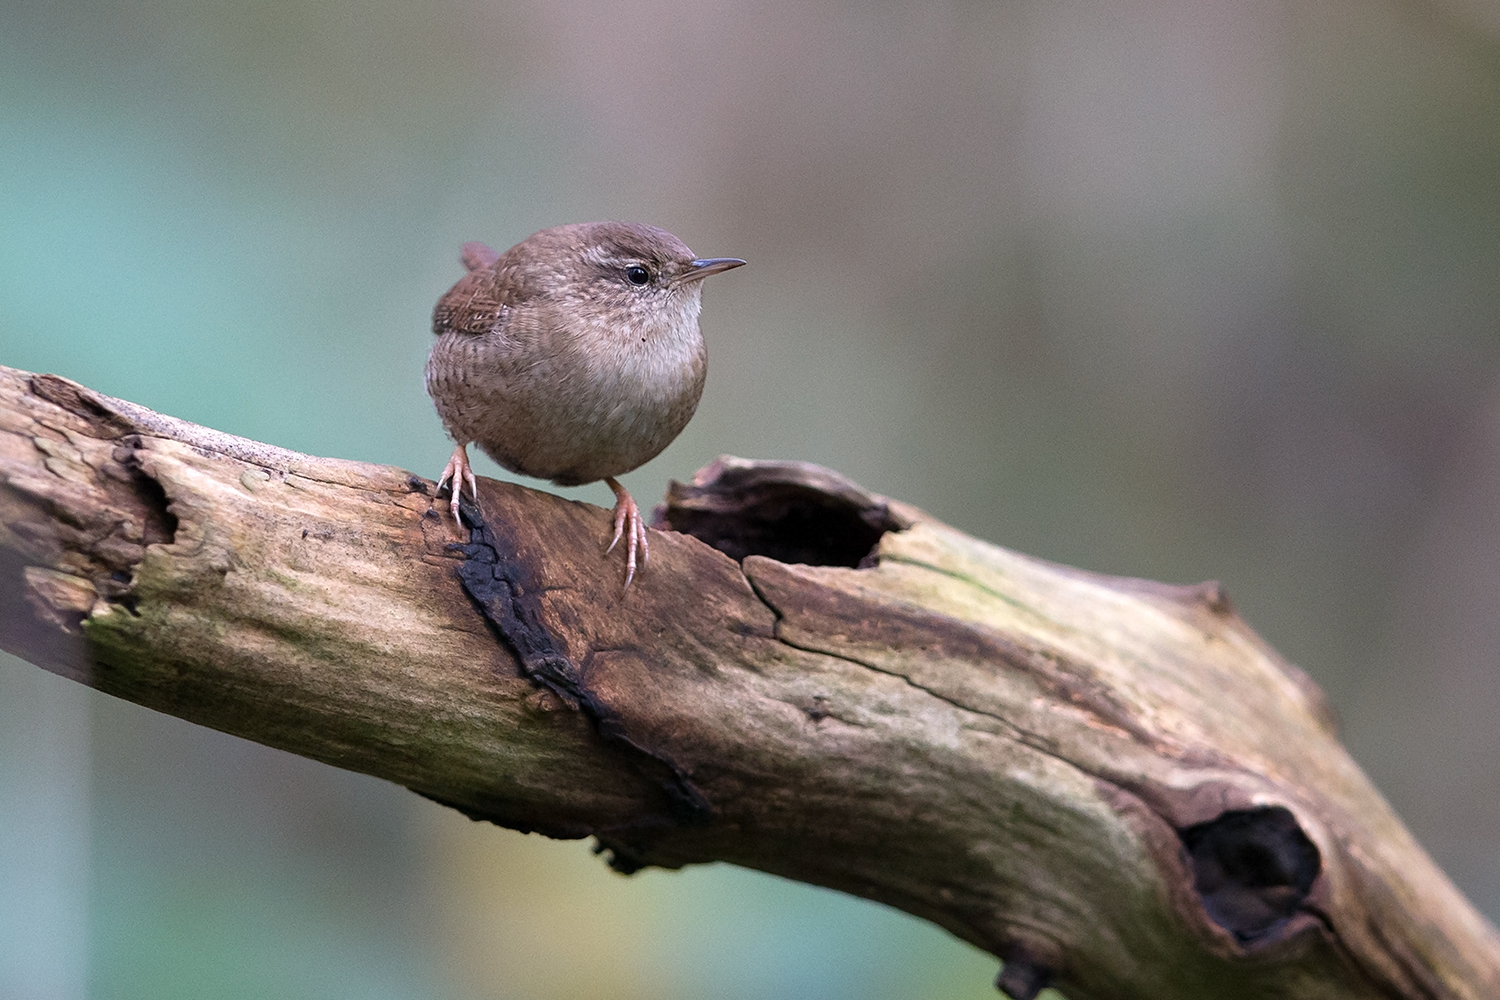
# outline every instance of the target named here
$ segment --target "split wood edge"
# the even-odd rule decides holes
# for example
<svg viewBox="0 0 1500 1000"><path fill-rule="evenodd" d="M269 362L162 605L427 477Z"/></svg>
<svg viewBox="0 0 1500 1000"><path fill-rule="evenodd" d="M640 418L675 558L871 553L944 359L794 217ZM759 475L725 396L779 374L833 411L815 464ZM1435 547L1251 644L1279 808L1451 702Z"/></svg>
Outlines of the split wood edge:
<svg viewBox="0 0 1500 1000"><path fill-rule="evenodd" d="M617 566L601 555L607 512L514 485L485 481L461 531L425 479L388 467L309 457L182 422L57 378L0 367L0 647L102 691L249 739L396 782L478 818L559 837L593 836L618 870L724 860L885 902L932 921L1004 960L1001 991L1029 998L1050 982L1071 998L1317 997L1500 998L1500 939L1422 851L1338 743L1319 691L1242 623L1217 585L1179 587L1085 573L993 547L812 465L722 459L668 495L646 572L622 595Z"/></svg>

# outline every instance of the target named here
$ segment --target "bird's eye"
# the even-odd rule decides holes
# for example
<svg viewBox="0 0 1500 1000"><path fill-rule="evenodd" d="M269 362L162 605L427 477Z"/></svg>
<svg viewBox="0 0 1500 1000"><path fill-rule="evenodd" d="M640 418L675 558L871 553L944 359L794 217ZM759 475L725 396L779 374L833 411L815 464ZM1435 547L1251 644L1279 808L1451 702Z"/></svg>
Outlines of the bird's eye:
<svg viewBox="0 0 1500 1000"><path fill-rule="evenodd" d="M637 286L642 286L646 284L650 281L650 273L646 267L639 265L633 265L626 268L624 272L625 276L630 283Z"/></svg>

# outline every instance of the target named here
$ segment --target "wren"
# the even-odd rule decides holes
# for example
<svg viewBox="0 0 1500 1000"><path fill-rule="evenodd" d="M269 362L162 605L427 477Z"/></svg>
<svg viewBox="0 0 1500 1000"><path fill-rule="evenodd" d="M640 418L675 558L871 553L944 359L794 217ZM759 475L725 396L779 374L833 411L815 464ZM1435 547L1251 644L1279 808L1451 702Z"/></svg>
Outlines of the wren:
<svg viewBox="0 0 1500 1000"><path fill-rule="evenodd" d="M745 264L739 258L697 258L682 241L662 229L638 223L596 222L560 226L537 232L500 255L480 242L464 244L461 257L467 272L438 302L433 317L434 341L425 370L427 391L456 446L438 484L451 486L450 509L457 520L463 484L478 498L465 447L472 442L507 470L569 486L603 480L615 494L613 534L605 554L625 539L625 588L650 556L646 527L635 501L616 478L654 458L680 433L695 412L706 379L706 352L699 324L703 278Z"/></svg>

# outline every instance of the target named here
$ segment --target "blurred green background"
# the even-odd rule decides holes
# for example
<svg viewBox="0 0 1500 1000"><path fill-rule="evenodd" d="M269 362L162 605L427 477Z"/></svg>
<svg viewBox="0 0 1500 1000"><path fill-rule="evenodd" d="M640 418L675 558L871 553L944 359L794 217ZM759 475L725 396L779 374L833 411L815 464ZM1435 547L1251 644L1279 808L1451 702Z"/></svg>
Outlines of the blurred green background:
<svg viewBox="0 0 1500 1000"><path fill-rule="evenodd" d="M439 472L450 449L421 386L431 304L459 276L458 245L479 238L501 249L544 225L601 218L648 220L676 232L702 255L743 255L753 265L709 284L704 318L712 371L699 416L665 454L625 480L643 504L720 453L817 460L1000 544L1097 570L1177 581L1224 580L1245 617L1324 686L1343 718L1345 741L1440 863L1492 919L1500 908L1500 11L1482 0L1270 3L1262 0L893 4L827 0L764 3L201 0L0 1L0 364L57 373L174 415L299 450ZM912 919L868 903L722 866L619 878L577 843L555 843L473 823L398 788L291 757L107 699L13 659L0 657L0 1000L95 998L991 998L995 961ZM609 504L600 485L568 493Z"/></svg>

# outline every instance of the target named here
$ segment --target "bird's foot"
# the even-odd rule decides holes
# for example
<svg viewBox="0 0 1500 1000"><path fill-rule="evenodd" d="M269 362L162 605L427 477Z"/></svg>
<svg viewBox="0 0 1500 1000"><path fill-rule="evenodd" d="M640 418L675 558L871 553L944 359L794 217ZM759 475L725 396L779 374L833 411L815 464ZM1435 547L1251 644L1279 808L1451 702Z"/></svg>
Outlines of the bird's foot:
<svg viewBox="0 0 1500 1000"><path fill-rule="evenodd" d="M644 567L649 557L649 546L645 525L638 507L629 493L616 479L609 477L604 480L617 497L614 512L614 534L604 554L610 553L621 540L625 538L626 567L625 588L629 588L636 573L638 553L640 566Z"/></svg>
<svg viewBox="0 0 1500 1000"><path fill-rule="evenodd" d="M439 493L444 485L451 483L451 493L450 508L456 522L462 525L459 515L459 507L463 486L466 482L477 505L478 500L476 479L471 469L464 444L457 445L438 482L437 487Z"/></svg>

